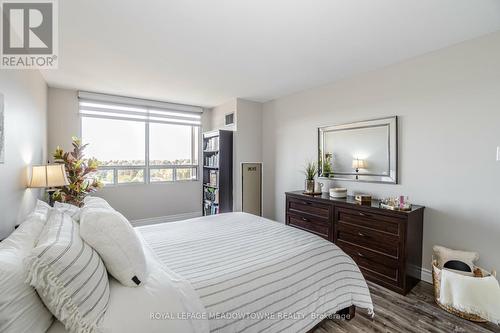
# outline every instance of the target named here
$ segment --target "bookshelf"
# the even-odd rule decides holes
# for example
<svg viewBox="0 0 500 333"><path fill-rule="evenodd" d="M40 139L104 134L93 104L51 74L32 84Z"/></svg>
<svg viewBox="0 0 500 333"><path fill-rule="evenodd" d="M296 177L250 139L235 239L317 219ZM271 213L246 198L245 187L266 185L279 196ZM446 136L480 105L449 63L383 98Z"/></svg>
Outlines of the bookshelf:
<svg viewBox="0 0 500 333"><path fill-rule="evenodd" d="M233 131L217 130L203 133L203 185L202 208L203 216L212 215L220 213L231 212L233 208Z"/></svg>

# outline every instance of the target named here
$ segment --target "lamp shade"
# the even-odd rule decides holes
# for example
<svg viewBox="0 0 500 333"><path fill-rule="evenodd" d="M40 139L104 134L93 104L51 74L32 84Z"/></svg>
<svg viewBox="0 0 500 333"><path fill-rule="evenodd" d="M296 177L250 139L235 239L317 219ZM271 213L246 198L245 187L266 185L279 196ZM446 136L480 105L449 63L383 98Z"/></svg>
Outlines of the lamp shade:
<svg viewBox="0 0 500 333"><path fill-rule="evenodd" d="M361 159L356 159L358 158L354 159L353 158L352 167L352 168L356 169L365 168L365 161Z"/></svg>
<svg viewBox="0 0 500 333"><path fill-rule="evenodd" d="M70 185L66 175L65 165L61 164L52 164L54 165L34 166L32 168L32 173L31 180L29 186L31 188L46 188L63 186Z"/></svg>

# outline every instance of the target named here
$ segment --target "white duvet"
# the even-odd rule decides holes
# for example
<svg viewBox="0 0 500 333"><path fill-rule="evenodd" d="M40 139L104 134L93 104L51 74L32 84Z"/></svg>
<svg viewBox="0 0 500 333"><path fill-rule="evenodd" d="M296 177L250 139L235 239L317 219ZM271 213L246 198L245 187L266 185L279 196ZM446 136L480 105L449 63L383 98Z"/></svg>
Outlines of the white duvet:
<svg viewBox="0 0 500 333"><path fill-rule="evenodd" d="M243 213L229 213L212 216L136 228L150 251L148 255L148 264L152 270L147 284L138 288L125 288L115 281L111 282L111 303L103 321L103 329L107 332L255 332L307 332L327 316L352 305L373 314L373 305L366 282L354 261L335 245L315 235L263 218ZM56 323L48 332L53 333L65 332Z"/></svg>

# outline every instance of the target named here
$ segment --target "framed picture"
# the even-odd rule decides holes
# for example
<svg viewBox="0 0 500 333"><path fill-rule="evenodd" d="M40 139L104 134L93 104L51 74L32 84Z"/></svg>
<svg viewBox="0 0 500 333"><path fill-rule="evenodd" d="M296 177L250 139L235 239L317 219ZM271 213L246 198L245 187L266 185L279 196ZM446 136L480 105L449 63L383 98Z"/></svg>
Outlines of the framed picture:
<svg viewBox="0 0 500 333"><path fill-rule="evenodd" d="M5 153L5 138L4 119L4 98L2 93L0 93L0 164L4 163Z"/></svg>

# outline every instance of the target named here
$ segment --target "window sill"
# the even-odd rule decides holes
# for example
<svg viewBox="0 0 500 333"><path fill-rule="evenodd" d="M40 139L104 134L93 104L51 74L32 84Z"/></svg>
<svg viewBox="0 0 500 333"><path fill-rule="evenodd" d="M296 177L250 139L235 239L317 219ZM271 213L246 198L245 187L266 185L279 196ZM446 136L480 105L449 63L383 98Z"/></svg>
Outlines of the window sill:
<svg viewBox="0 0 500 333"><path fill-rule="evenodd" d="M187 180L167 181L162 181L145 183L128 183L112 184L104 185L102 189L111 188L123 187L130 186L134 186L161 185L170 184L185 183L189 183L198 182L201 180L197 179L192 179L194 180Z"/></svg>

